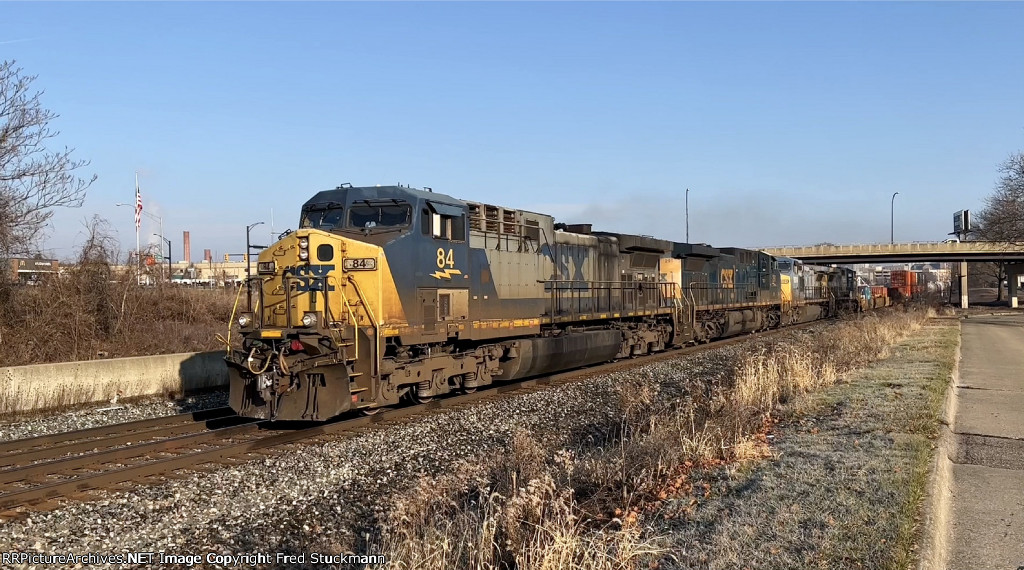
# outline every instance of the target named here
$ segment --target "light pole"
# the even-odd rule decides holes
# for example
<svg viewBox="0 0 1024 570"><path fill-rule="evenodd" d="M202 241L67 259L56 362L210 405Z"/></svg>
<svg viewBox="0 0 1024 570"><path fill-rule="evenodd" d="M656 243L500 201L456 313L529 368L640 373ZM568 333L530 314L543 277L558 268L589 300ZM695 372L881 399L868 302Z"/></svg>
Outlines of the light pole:
<svg viewBox="0 0 1024 570"><path fill-rule="evenodd" d="M250 242L250 233L251 229L265 222L260 221L247 226L246 231L246 252L245 256L246 262L246 285L249 311L251 311L252 302L250 281L251 275L251 269L250 252L253 247Z"/></svg>
<svg viewBox="0 0 1024 570"><path fill-rule="evenodd" d="M900 193L895 191L892 196L891 203L891 236L890 243L894 245L894 201L895 197Z"/></svg>
<svg viewBox="0 0 1024 570"><path fill-rule="evenodd" d="M172 281L172 250L171 241L161 235L153 234L155 236L160 237L162 241L167 243L168 252L166 257L168 265L168 275L167 279L169 283ZM161 243L161 251L162 249L163 243Z"/></svg>
<svg viewBox="0 0 1024 570"><path fill-rule="evenodd" d="M160 229L159 233L159 237L164 241L164 236L162 218L161 216L157 216L148 212L144 210L141 213L146 216L153 220L158 222ZM115 206L123 206L135 208L135 204L120 203L116 203ZM161 252L161 256L163 256L163 244L162 240L160 244ZM170 254L168 251L168 257Z"/></svg>
<svg viewBox="0 0 1024 570"><path fill-rule="evenodd" d="M686 243L689 243L689 234L688 211L688 199L689 189L687 188L685 192L685 216L686 238Z"/></svg>

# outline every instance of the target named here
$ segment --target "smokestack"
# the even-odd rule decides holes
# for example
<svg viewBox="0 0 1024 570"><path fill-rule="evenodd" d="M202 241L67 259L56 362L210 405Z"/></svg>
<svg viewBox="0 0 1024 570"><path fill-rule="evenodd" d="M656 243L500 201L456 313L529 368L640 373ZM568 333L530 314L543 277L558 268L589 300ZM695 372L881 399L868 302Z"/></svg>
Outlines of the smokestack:
<svg viewBox="0 0 1024 570"><path fill-rule="evenodd" d="M210 249L204 249L204 261L208 263L212 262L212 254Z"/></svg>
<svg viewBox="0 0 1024 570"><path fill-rule="evenodd" d="M191 263L190 248L190 240L189 231L183 231L183 258L186 263Z"/></svg>

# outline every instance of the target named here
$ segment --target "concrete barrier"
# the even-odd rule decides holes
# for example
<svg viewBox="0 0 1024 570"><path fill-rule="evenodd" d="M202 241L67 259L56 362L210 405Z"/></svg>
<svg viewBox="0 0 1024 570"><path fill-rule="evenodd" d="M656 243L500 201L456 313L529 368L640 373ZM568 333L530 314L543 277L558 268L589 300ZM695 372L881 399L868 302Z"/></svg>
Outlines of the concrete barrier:
<svg viewBox="0 0 1024 570"><path fill-rule="evenodd" d="M943 406L939 438L929 474L929 481L923 507L923 524L917 570L947 570L952 542L952 530L951 526L952 510L951 500L953 488L953 464L951 460L951 450L956 446L954 430L958 402L957 397L962 346L962 337L958 336L954 362L947 386Z"/></svg>
<svg viewBox="0 0 1024 570"><path fill-rule="evenodd" d="M127 398L175 392L182 393L228 385L228 377L223 351L211 352L187 353L10 367L0 367L0 413L33 411L110 400L116 397Z"/></svg>

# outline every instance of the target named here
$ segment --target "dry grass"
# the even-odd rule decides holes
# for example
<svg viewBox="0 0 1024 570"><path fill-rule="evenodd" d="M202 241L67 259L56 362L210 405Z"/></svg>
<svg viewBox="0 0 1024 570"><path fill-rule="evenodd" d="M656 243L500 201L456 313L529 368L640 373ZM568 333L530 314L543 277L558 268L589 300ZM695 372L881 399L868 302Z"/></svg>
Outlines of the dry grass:
<svg viewBox="0 0 1024 570"><path fill-rule="evenodd" d="M8 287L0 295L6 299L6 310L0 322L0 342L19 349L0 352L0 366L7 366L104 358L212 350L220 348L214 334L225 332L234 299L234 291L192 289L168 286L140 287L130 275L116 276L93 268L75 267L59 278L50 279L35 287Z"/></svg>
<svg viewBox="0 0 1024 570"><path fill-rule="evenodd" d="M108 222L96 217L85 224L86 236L75 263L63 267L60 275L50 277L33 286L18 286L0 279L0 307L5 308L0 318L0 344L18 349L0 351L0 366L9 366L115 357L202 351L220 348L215 335L226 331L235 297L234 291L189 289L170 286L142 287L135 271L114 273L111 261L119 258L119 247Z"/></svg>
<svg viewBox="0 0 1024 570"><path fill-rule="evenodd" d="M829 327L823 334L806 334L793 343L780 343L737 359L722 377L700 387L667 387L658 382L633 380L617 387L620 416L601 432L605 436L572 446L546 445L525 432L514 435L503 455L479 457L442 477L426 478L401 495L387 509L371 551L384 553L395 568L543 569L556 568L610 569L652 567L673 559L668 549L669 538L651 529L666 504L683 505L683 517L713 493L710 484L693 476L697 469L761 460L771 454L767 435L780 413L803 400L805 395L836 383L842 373L888 355L889 348L919 328L930 313L919 310L863 318Z"/></svg>
<svg viewBox="0 0 1024 570"><path fill-rule="evenodd" d="M800 396L800 415L787 415L772 431L773 460L742 468L712 469L699 476L715 485L715 498L690 511L677 502L662 509L658 533L668 536L681 554L667 566L692 569L768 568L881 568L904 569L914 567L920 509L942 403L942 394L954 362L958 336L956 321L930 321L921 332L901 342L886 362L847 373L834 387Z"/></svg>
<svg viewBox="0 0 1024 570"><path fill-rule="evenodd" d="M934 309L890 313L884 316L869 314L857 320L841 322L825 334L817 335L798 345L781 345L759 351L739 361L735 371L735 384L730 401L739 415L750 409L759 414L770 414L779 403L787 403L801 395L833 385L842 373L888 357L891 347L921 328L925 318L935 316Z"/></svg>
<svg viewBox="0 0 1024 570"><path fill-rule="evenodd" d="M565 451L553 457L527 434L519 432L513 437L506 455L489 465L478 462L461 464L449 475L420 481L411 491L394 501L376 547L385 553L393 568L430 568L475 569L509 568L542 570L568 568L612 570L637 567L642 561L663 553L655 541L644 537L638 526L596 521L576 501L571 483L574 461Z"/></svg>

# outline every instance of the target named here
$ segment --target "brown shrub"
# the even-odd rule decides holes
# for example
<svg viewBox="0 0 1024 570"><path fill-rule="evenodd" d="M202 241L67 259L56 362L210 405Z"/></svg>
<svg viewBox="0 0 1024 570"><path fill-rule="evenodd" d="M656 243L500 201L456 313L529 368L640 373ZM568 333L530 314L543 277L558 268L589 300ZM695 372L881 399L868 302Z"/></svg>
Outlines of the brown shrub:
<svg viewBox="0 0 1024 570"><path fill-rule="evenodd" d="M116 357L212 350L222 347L214 335L226 332L236 292L222 289L204 290L165 285L154 287L140 286L135 272L114 273L110 262L115 256L115 243L105 234L103 221L94 220L87 228L89 233L76 264L66 267L59 276L51 277L34 286L0 285L0 299L5 309L0 317L0 343L17 349L0 351L0 366L96 359L100 357Z"/></svg>

